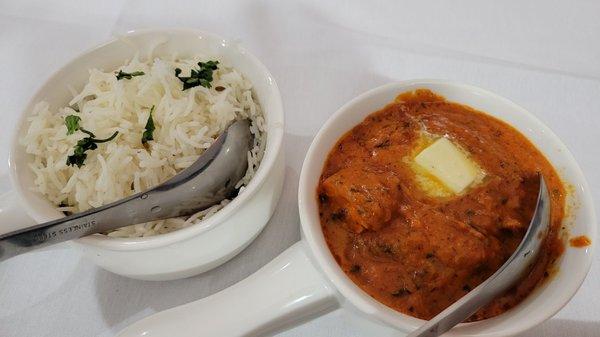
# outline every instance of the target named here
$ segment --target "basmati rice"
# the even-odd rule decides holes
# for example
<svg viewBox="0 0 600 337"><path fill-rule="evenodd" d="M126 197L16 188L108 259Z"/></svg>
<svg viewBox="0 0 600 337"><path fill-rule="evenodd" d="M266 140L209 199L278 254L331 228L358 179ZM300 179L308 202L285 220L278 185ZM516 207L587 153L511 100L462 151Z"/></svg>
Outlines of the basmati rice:
<svg viewBox="0 0 600 337"><path fill-rule="evenodd" d="M265 122L261 109L252 91L252 84L236 70L221 63L214 73L211 89L200 86L182 91L182 83L175 75L175 68L182 68L184 77L200 62L207 62L210 58L199 56L189 59L150 59L145 61L136 56L119 69L125 72L143 71L145 75L117 80L114 71L90 70L88 82L80 92L76 92L67 107L53 109L44 101L37 103L29 120L28 131L20 140L26 151L34 157L29 166L35 175L35 189L64 212L79 212L106 204L153 187L165 181L190 165L205 151L232 120L239 118L250 118L254 144L248 155L248 170L238 185L240 193L253 176L261 161L266 143ZM188 217L181 217L127 226L108 233L111 237L141 237L165 233L198 223L217 212L231 200L225 200L219 204ZM70 114L81 117L80 126L92 132L99 138L105 138L118 131L116 138L110 142L99 144L97 149L87 152L88 156L81 168L66 165L67 156L71 155L78 140L87 136L79 130L68 136L64 118ZM156 129L146 148L140 141L152 106L156 106L152 115Z"/></svg>

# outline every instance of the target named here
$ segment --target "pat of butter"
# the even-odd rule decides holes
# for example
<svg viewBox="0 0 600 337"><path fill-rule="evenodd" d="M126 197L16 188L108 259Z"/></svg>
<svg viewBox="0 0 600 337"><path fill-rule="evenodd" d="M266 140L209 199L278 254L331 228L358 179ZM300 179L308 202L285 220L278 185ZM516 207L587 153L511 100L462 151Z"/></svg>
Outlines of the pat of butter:
<svg viewBox="0 0 600 337"><path fill-rule="evenodd" d="M446 138L442 137L420 152L415 158L415 162L455 193L460 193L477 179L480 172L478 165L471 160L463 151Z"/></svg>

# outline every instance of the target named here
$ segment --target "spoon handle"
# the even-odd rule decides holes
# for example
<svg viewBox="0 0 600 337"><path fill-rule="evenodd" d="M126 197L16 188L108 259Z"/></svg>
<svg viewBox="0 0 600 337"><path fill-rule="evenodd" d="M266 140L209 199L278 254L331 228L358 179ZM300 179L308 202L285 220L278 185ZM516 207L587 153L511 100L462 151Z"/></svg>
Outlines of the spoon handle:
<svg viewBox="0 0 600 337"><path fill-rule="evenodd" d="M156 199L160 191L151 191L130 197L108 205L72 215L52 221L37 225L0 236L0 261L35 249L97 233L106 231L135 223L146 222L148 218L156 219L156 214L147 208L150 203L140 202L149 199Z"/></svg>
<svg viewBox="0 0 600 337"><path fill-rule="evenodd" d="M480 308L492 301L495 297L512 287L523 275L536 260L550 226L550 196L543 176L540 173L540 185L536 208L528 230L518 247L508 260L491 276L481 284L416 330L411 333L406 337L433 337L438 336L449 330L456 325L462 322L473 314Z"/></svg>

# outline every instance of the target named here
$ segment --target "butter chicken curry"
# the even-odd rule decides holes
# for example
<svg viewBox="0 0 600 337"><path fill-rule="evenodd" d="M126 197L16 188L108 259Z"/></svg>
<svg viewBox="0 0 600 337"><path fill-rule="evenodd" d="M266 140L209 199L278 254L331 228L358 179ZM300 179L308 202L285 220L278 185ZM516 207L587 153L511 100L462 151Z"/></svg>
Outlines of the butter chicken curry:
<svg viewBox="0 0 600 337"><path fill-rule="evenodd" d="M538 191L538 173L544 174L552 197L551 229L540 256L530 272L518 285L473 315L469 320L479 320L495 316L518 304L547 276L554 261L564 250L558 234L564 214L565 190L557 173L541 152L518 131L504 122L464 105L450 102L428 90L423 89L402 94L392 103L369 116L340 139L327 158L317 191L322 228L329 248L342 269L358 286L375 299L398 311L423 319L430 319L485 280L503 264L518 246L527 229L534 210Z"/></svg>

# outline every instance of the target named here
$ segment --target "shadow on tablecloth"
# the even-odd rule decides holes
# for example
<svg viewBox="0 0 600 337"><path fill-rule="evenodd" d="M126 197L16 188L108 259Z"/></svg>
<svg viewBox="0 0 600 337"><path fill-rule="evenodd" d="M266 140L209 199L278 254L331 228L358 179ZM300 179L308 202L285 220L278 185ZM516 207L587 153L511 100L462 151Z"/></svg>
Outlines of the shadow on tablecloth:
<svg viewBox="0 0 600 337"><path fill-rule="evenodd" d="M600 336L600 322L595 322L579 321L560 319L552 319L519 336L520 337L585 337Z"/></svg>
<svg viewBox="0 0 600 337"><path fill-rule="evenodd" d="M297 197L299 171L287 165L283 191L278 205L269 223L253 243L241 253L226 263L206 273L186 279L160 282L132 280L97 268L95 281L96 287L96 297L105 322L115 333L130 324L150 314L190 302L210 295L238 282L253 273L300 239ZM285 152L304 154L313 138L309 137L286 134Z"/></svg>

